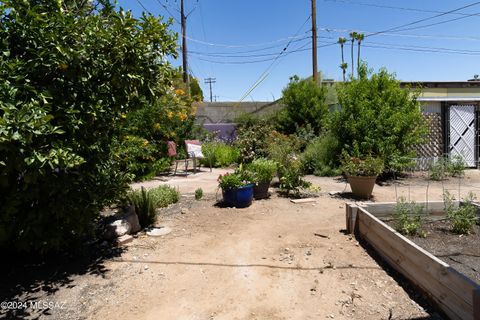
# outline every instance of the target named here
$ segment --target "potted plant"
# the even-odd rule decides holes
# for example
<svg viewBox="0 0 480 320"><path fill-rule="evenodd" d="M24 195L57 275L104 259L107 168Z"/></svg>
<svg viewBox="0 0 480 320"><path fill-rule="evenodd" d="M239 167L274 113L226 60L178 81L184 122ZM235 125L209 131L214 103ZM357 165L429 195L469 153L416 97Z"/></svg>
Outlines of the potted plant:
<svg viewBox="0 0 480 320"><path fill-rule="evenodd" d="M219 186L222 190L223 200L225 204L239 208L244 208L250 206L252 202L253 198L253 188L254 184L249 181L244 179L243 175L238 172L233 173L227 173L218 177Z"/></svg>
<svg viewBox="0 0 480 320"><path fill-rule="evenodd" d="M344 151L343 158L341 162L343 171L346 175L353 194L362 198L370 198L374 187L377 176L384 170L384 164L381 158L369 155L363 159L351 156Z"/></svg>
<svg viewBox="0 0 480 320"><path fill-rule="evenodd" d="M271 181L276 173L277 171L277 162L263 158L259 158L254 160L248 165L246 170L251 180L254 184L253 195L255 199L264 199L269 196L268 191Z"/></svg>

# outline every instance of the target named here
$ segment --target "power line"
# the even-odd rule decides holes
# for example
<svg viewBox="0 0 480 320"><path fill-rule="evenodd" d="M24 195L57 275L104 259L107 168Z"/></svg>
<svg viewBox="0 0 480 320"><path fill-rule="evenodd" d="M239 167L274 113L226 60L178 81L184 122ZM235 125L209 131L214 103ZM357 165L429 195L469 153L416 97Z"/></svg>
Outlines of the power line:
<svg viewBox="0 0 480 320"><path fill-rule="evenodd" d="M259 77L247 92L243 95L239 101L239 103L245 99L256 87L268 77L269 73L273 68L275 63L285 52L286 51L293 40L294 39L291 39L282 50L273 60L272 62L266 69ZM310 20L311 16L310 14L295 34L294 37L298 35L305 25L309 20Z"/></svg>
<svg viewBox="0 0 480 320"><path fill-rule="evenodd" d="M144 10L150 14L152 13L143 5L143 3L139 0L137 0L137 1Z"/></svg>
<svg viewBox="0 0 480 320"><path fill-rule="evenodd" d="M242 51L234 52L208 52L194 51L190 51L190 53L197 54L195 55L214 57L225 58L238 58L253 57L257 57L274 56L278 55L278 50L274 53L267 53L249 54L247 53L251 53L263 51L274 48L276 48L279 46L273 46L269 47L255 50ZM292 41L292 43L296 42L305 41L305 40L310 38L311 37L307 37L302 39Z"/></svg>
<svg viewBox="0 0 480 320"><path fill-rule="evenodd" d="M413 30L415 28L400 30L403 28L423 22L430 20L449 14L480 4L480 0L479 2L475 2L455 9L445 12L429 17L421 19L408 23L394 27L381 31L376 32L365 36L365 37L369 37L384 33L386 32L397 31Z"/></svg>
<svg viewBox="0 0 480 320"><path fill-rule="evenodd" d="M293 39L295 39L303 37L304 36L293 36L295 37L291 37L283 38L263 43L237 45L235 45L214 43L203 41L189 37L187 37L188 40L202 44L212 46L231 48L235 48L256 47L270 45L276 43L290 41ZM305 33L309 32L311 31L307 31Z"/></svg>
<svg viewBox="0 0 480 320"><path fill-rule="evenodd" d="M401 10L405 11L409 11L425 13L445 13L453 15L459 15L468 16L469 14L458 12L446 13L448 12L433 10L422 9L416 8L404 7L385 5L370 3L352 1L344 0L322 0L325 2L333 2L349 4L372 7L391 9ZM478 15L480 16L478 13L474 15Z"/></svg>
<svg viewBox="0 0 480 320"><path fill-rule="evenodd" d="M476 13L473 13L475 14L470 14L460 17L442 21L430 24L424 25L419 26L415 27L401 29L395 30L398 31L402 31L415 30L423 28L429 27L446 23L454 21L461 20L465 19L469 17L477 16L480 14Z"/></svg>
<svg viewBox="0 0 480 320"><path fill-rule="evenodd" d="M166 5L161 2L160 0L156 0L165 10L171 17L172 18L178 23L181 24L181 22L175 17L176 16L172 14Z"/></svg>
<svg viewBox="0 0 480 320"><path fill-rule="evenodd" d="M480 37L466 36L460 36L438 35L439 34L434 35L422 34L388 33L383 33L379 35L386 36L411 37L414 38L427 38L447 40L463 40L476 41L480 41ZM325 28L319 28L319 30L324 31L328 33L334 32L335 33L348 33L354 31L360 32L366 34L371 34L375 33L374 31L360 30L346 29L342 29L323 27Z"/></svg>

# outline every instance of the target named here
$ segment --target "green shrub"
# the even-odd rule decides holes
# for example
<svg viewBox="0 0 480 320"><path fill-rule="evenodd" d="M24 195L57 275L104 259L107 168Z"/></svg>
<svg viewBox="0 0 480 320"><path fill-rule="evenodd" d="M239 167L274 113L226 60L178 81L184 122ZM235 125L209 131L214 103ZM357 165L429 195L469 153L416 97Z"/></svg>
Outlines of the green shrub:
<svg viewBox="0 0 480 320"><path fill-rule="evenodd" d="M337 138L342 149L350 151L357 145L360 159L370 154L381 157L387 169L396 169L401 168L405 165L401 162L407 161L414 156L413 146L422 142L423 137L426 132L425 122L417 98L419 92L412 92L406 88L401 88L399 82L393 74L389 74L384 68L377 73L367 72L367 68L364 64L360 69L359 79L352 79L347 83L343 83L338 86L339 111L333 113L330 129L333 135Z"/></svg>
<svg viewBox="0 0 480 320"><path fill-rule="evenodd" d="M277 162L263 158L259 158L254 160L246 166L246 170L250 173L252 182L256 183L265 182L270 182L276 174L277 170Z"/></svg>
<svg viewBox="0 0 480 320"><path fill-rule="evenodd" d="M95 10L75 7L78 2L66 1L3 1L0 10L0 127L0 248L43 253L59 250L78 243L91 233L93 223L101 208L115 202L126 191L128 175L120 172L112 150L112 140L120 135L127 114L157 101L171 85L172 68L166 61L168 56L176 56L175 36L161 19L148 15L136 20L130 12L117 12L108 0L99 2Z"/></svg>
<svg viewBox="0 0 480 320"><path fill-rule="evenodd" d="M151 142L144 138L136 136L127 135L122 139L121 143L117 142L114 143L114 156L123 172L126 172L132 175L133 180L149 179L162 172L168 171L170 166L170 159L161 156L166 153L159 151L160 148L155 141Z"/></svg>
<svg viewBox="0 0 480 320"><path fill-rule="evenodd" d="M273 130L273 126L268 118L261 118L249 115L245 115L236 119L237 126L236 131L237 136L234 145L239 149L240 155L240 159L242 163L248 163L252 161L256 158L267 157L268 143L267 139Z"/></svg>
<svg viewBox="0 0 480 320"><path fill-rule="evenodd" d="M240 170L233 173L226 173L223 175L218 176L219 188L226 189L233 189L242 187L247 185L251 183L249 180L245 179L246 175Z"/></svg>
<svg viewBox="0 0 480 320"><path fill-rule="evenodd" d="M406 202L405 198L400 198L400 201L397 202L394 208L394 213L393 215L396 220L395 225L396 230L401 233L405 235L413 235L420 234L420 230L423 221L422 217L424 214L424 207L415 203L414 201L410 202Z"/></svg>
<svg viewBox="0 0 480 320"><path fill-rule="evenodd" d="M240 151L236 147L228 145L222 142L207 142L202 145L202 152L204 156L203 163L206 165L214 167L227 167L237 162L240 155Z"/></svg>
<svg viewBox="0 0 480 320"><path fill-rule="evenodd" d="M365 158L361 159L355 156L349 155L345 149L342 153L341 168L344 173L349 176L376 176L383 172L384 168L384 164L382 159L368 154Z"/></svg>
<svg viewBox="0 0 480 320"><path fill-rule="evenodd" d="M297 197L300 193L301 189L309 188L311 185L311 183L303 179L304 173L302 163L298 159L291 158L284 164L279 166L280 184L280 188L288 193L289 195L292 190Z"/></svg>
<svg viewBox="0 0 480 320"><path fill-rule="evenodd" d="M285 135L276 131L272 131L266 140L268 145L267 150L268 158L276 162L280 166L286 166L290 163L291 159L295 157L298 152L300 147L300 143L295 135Z"/></svg>
<svg viewBox="0 0 480 320"><path fill-rule="evenodd" d="M448 173L446 167L444 158L440 158L440 159L433 163L429 165L429 171L428 169L429 178L432 180L438 181L443 180L446 178Z"/></svg>
<svg viewBox="0 0 480 320"><path fill-rule="evenodd" d="M438 181L443 180L450 176L455 177L463 176L465 168L466 163L461 156L455 156L451 158L445 157L440 157L437 161L429 166L429 179Z"/></svg>
<svg viewBox="0 0 480 320"><path fill-rule="evenodd" d="M281 104L285 107L278 112L276 118L278 131L287 134L292 134L303 131L303 133L310 131L317 135L324 129L329 112L327 100L328 90L326 85L321 82L319 86L311 79L301 79L297 76L292 76L287 86L282 92Z"/></svg>
<svg viewBox="0 0 480 320"><path fill-rule="evenodd" d="M201 200L203 197L203 189L201 188L197 188L195 191L195 199L197 200Z"/></svg>
<svg viewBox="0 0 480 320"><path fill-rule="evenodd" d="M446 170L450 176L455 177L459 177L464 175L465 168L466 164L463 158L460 155L456 155L448 159L447 165L447 169Z"/></svg>
<svg viewBox="0 0 480 320"><path fill-rule="evenodd" d="M306 147L304 151L301 155L301 160L306 173L312 173L318 176L333 176L341 174L341 170L337 167L339 167L338 151L339 147L337 139L332 135L327 133L311 141Z"/></svg>
<svg viewBox="0 0 480 320"><path fill-rule="evenodd" d="M153 203L155 208L167 207L169 205L178 202L179 198L179 195L178 191L174 188L166 185L164 185L149 190L149 194L151 195Z"/></svg>
<svg viewBox="0 0 480 320"><path fill-rule="evenodd" d="M470 192L466 198L462 200L462 203L456 208L453 203L455 199L447 190L444 194L444 199L447 217L450 220L452 232L459 234L467 234L471 233L476 222L478 218L477 213L477 207L473 203L475 196Z"/></svg>

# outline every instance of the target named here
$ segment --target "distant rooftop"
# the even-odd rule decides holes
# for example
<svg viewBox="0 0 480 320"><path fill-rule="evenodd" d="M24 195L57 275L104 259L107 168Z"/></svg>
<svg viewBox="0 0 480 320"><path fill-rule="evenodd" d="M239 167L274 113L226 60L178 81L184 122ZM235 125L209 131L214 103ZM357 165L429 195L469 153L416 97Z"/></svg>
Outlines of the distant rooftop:
<svg viewBox="0 0 480 320"><path fill-rule="evenodd" d="M410 86L414 87L433 88L480 88L480 79L472 79L465 81L405 81L400 83L401 87Z"/></svg>

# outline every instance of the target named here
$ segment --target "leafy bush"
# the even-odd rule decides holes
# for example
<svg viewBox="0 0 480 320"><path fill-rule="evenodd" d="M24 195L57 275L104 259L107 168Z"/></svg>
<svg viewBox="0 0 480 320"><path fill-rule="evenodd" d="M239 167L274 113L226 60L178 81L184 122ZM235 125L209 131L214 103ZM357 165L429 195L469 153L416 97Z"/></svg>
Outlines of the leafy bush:
<svg viewBox="0 0 480 320"><path fill-rule="evenodd" d="M438 181L443 180L447 177L448 174L447 169L445 164L445 160L444 158L440 158L440 159L433 163L429 165L429 171L428 169L429 177L432 180Z"/></svg>
<svg viewBox="0 0 480 320"><path fill-rule="evenodd" d="M203 197L203 189L201 188L197 188L195 191L195 199L197 200L201 200Z"/></svg>
<svg viewBox="0 0 480 320"><path fill-rule="evenodd" d="M242 187L251 184L251 182L247 180L245 180L245 175L241 172L236 172L234 173L227 173L218 177L219 187L223 189L233 189Z"/></svg>
<svg viewBox="0 0 480 320"><path fill-rule="evenodd" d="M301 155L301 160L307 174L308 173L312 173L318 176L333 176L341 174L341 172L338 168L339 165L338 152L339 147L337 139L333 135L326 133L310 142L306 147L304 151Z"/></svg>
<svg viewBox="0 0 480 320"><path fill-rule="evenodd" d="M179 192L174 188L170 186L164 185L149 190L149 194L151 195L153 203L155 208L159 208L166 207L171 204L178 202L179 198Z"/></svg>
<svg viewBox="0 0 480 320"><path fill-rule="evenodd" d="M300 143L295 135L290 135L290 136L280 133L276 131L272 131L266 140L268 145L267 150L268 158L276 162L280 165L287 166L291 159L296 157L300 147Z"/></svg>
<svg viewBox="0 0 480 320"><path fill-rule="evenodd" d="M437 161L429 166L429 179L438 181L443 180L450 176L454 177L457 176L463 176L466 164L461 156L455 156L451 158L445 157L440 157Z"/></svg>
<svg viewBox="0 0 480 320"><path fill-rule="evenodd" d="M236 147L228 145L222 142L207 142L202 144L202 152L205 158L204 157L203 161L205 165L212 165L212 167L227 167L237 162L240 155L240 151Z"/></svg>
<svg viewBox="0 0 480 320"><path fill-rule="evenodd" d="M291 158L284 164L279 166L280 182L280 188L285 191L289 194L293 191L296 196L298 196L301 189L309 188L311 185L311 183L303 179L304 173L302 163L297 159Z"/></svg>
<svg viewBox="0 0 480 320"><path fill-rule="evenodd" d="M144 228L150 226L155 222L156 214L156 208L165 207L173 203L178 202L179 196L178 191L169 186L161 186L147 191L143 186L140 190L131 191L127 195L127 202L135 207L135 211L139 219L140 225Z"/></svg>
<svg viewBox="0 0 480 320"><path fill-rule="evenodd" d="M444 194L444 199L447 217L450 220L452 232L459 234L467 234L471 233L476 222L478 218L477 213L477 207L473 203L475 196L470 192L466 198L462 202L458 207L455 207L453 203L455 199L447 190Z"/></svg>
<svg viewBox="0 0 480 320"><path fill-rule="evenodd" d="M267 139L273 130L273 126L268 118L261 118L250 115L244 115L237 118L236 121L237 125L236 132L237 137L234 145L239 149L240 155L240 159L242 163L248 163L252 161L256 158L266 157L268 153L267 151L269 145Z"/></svg>
<svg viewBox="0 0 480 320"><path fill-rule="evenodd" d="M151 142L144 138L128 135L123 137L121 143L117 142L114 143L114 156L119 165L122 172L127 172L132 175L132 180L148 179L160 173L168 170L170 166L170 159L161 156L166 153L159 151L160 148L155 141Z"/></svg>
<svg viewBox="0 0 480 320"><path fill-rule="evenodd" d="M349 155L345 149L342 153L342 159L341 161L342 165L342 169L345 174L351 176L376 176L382 172L384 168L383 159L376 157L371 156L373 155L368 155L363 159Z"/></svg>
<svg viewBox="0 0 480 320"><path fill-rule="evenodd" d="M338 85L338 97L340 110L332 114L331 132L338 140L342 148L348 151L358 145L359 157L364 157L370 154L381 157L387 169L397 169L402 167L403 162L414 156L413 146L421 142L425 132L426 128L417 97L418 93L412 93L407 89L401 88L399 83L393 74L389 74L384 68L377 73L368 72L364 64L360 69L359 79L353 79L349 82Z"/></svg>
<svg viewBox="0 0 480 320"><path fill-rule="evenodd" d="M397 231L405 235L414 235L419 234L420 229L422 225L422 217L424 214L424 207L415 203L414 201L410 202L406 202L405 198L400 198L400 201L398 201L394 208L394 213L393 215L396 220L395 227Z"/></svg>
<svg viewBox="0 0 480 320"><path fill-rule="evenodd" d="M130 12L116 12L108 0L96 4L96 10L70 7L73 2L55 1L7 1L0 6L0 114L0 216L0 247L11 249L45 253L71 245L89 233L94 219L102 207L115 202L126 189L127 175L119 173L118 163L113 160L112 139L119 135L126 114L156 101L170 84L172 70L165 57L176 54L175 36L161 20L148 14L137 20Z"/></svg>
<svg viewBox="0 0 480 320"><path fill-rule="evenodd" d="M456 155L448 159L447 171L452 177L456 177L463 176L465 170L466 164L463 158L464 157L458 156L460 155Z"/></svg>
<svg viewBox="0 0 480 320"><path fill-rule="evenodd" d="M253 160L250 164L247 165L246 170L251 173L252 182L256 183L265 182L270 182L273 178L277 170L277 162L263 158Z"/></svg>
<svg viewBox="0 0 480 320"><path fill-rule="evenodd" d="M297 76L292 76L287 87L283 90L281 102L285 106L276 116L278 130L287 134L293 134L303 129L304 133L307 127L317 135L324 129L329 111L327 101L327 88L322 82L319 86L311 79L301 79Z"/></svg>

